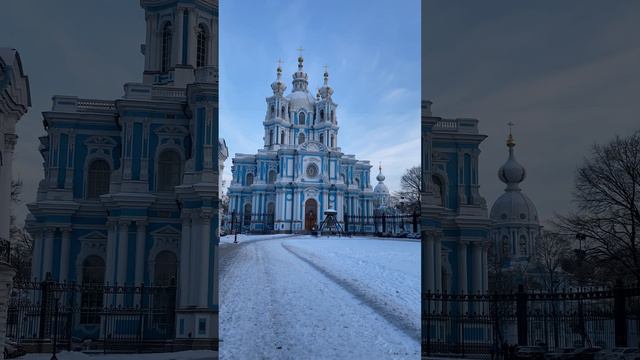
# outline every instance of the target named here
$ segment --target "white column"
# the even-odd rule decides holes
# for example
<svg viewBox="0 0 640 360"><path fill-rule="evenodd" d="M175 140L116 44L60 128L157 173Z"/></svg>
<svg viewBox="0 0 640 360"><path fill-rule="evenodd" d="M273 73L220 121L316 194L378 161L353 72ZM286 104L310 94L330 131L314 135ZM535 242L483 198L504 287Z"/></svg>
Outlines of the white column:
<svg viewBox="0 0 640 360"><path fill-rule="evenodd" d="M458 245L458 289L461 294L468 294L468 290L467 265L467 241L460 241ZM468 310L468 305L466 302L462 302L462 313L466 313Z"/></svg>
<svg viewBox="0 0 640 360"><path fill-rule="evenodd" d="M69 261L70 241L70 236L71 228L62 228L62 236L60 256L60 268L59 281L66 281L68 278Z"/></svg>
<svg viewBox="0 0 640 360"><path fill-rule="evenodd" d="M433 292L434 290L434 243L432 235L428 234L423 234L423 251L425 254L424 258L423 270L426 270L423 276L425 280L425 290Z"/></svg>
<svg viewBox="0 0 640 360"><path fill-rule="evenodd" d="M33 245L33 251L31 265L31 276L32 280L35 278L42 281L41 266L42 252L43 230L39 230L34 234Z"/></svg>
<svg viewBox="0 0 640 360"><path fill-rule="evenodd" d="M136 237L136 248L135 269L134 284L137 286L144 282L144 267L145 261L144 261L146 238L146 229L147 223L144 221L136 221L137 228Z"/></svg>
<svg viewBox="0 0 640 360"><path fill-rule="evenodd" d="M106 258L107 256L106 262L105 279L105 283L113 284L114 282L115 271L116 257L115 251L117 238L117 223L114 221L108 221L107 223L108 237L107 241Z"/></svg>
<svg viewBox="0 0 640 360"><path fill-rule="evenodd" d="M189 302L189 295L190 283L189 268L190 260L189 262L191 233L191 215L188 211L182 214L182 235L180 241L180 247L179 286L179 305L182 307L187 306Z"/></svg>
<svg viewBox="0 0 640 360"><path fill-rule="evenodd" d="M202 222L202 237L200 241L200 255L201 259L200 263L199 296L199 307L204 308L208 307L208 298L209 288L208 284L210 272L209 266L211 231L211 214L207 212L201 214Z"/></svg>
<svg viewBox="0 0 640 360"><path fill-rule="evenodd" d="M472 249L472 279L471 290L473 294L477 294L481 292L483 287L482 280L483 282L482 269L482 246L481 242L474 242Z"/></svg>
<svg viewBox="0 0 640 360"><path fill-rule="evenodd" d="M487 293L489 291L488 270L488 243L485 243L483 247L482 248L482 269L483 285L482 289L483 293Z"/></svg>
<svg viewBox="0 0 640 360"><path fill-rule="evenodd" d="M443 292L442 285L442 243L441 239L438 235L434 241L434 252L435 274L435 289L439 292Z"/></svg>
<svg viewBox="0 0 640 360"><path fill-rule="evenodd" d="M128 230L130 221L120 221L119 224L118 248L117 261L117 281L118 285L123 285L126 281L127 269L128 247Z"/></svg>
<svg viewBox="0 0 640 360"><path fill-rule="evenodd" d="M193 212L191 218L192 222L191 229L190 244L189 267L189 276L190 284L199 284L199 262L200 258L199 253L200 239L202 235L200 216L197 212ZM189 286L188 305L197 305L198 300L197 295L197 286Z"/></svg>
<svg viewBox="0 0 640 360"><path fill-rule="evenodd" d="M45 231L43 256L43 261L42 278L46 280L47 273L51 273L52 269L53 244L54 239L55 227L48 227Z"/></svg>

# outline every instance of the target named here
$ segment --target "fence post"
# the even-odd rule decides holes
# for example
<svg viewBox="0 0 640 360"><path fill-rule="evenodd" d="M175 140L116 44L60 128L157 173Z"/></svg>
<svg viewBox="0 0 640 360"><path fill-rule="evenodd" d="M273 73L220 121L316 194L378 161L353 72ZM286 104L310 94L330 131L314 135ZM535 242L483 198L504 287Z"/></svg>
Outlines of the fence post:
<svg viewBox="0 0 640 360"><path fill-rule="evenodd" d="M145 293L144 292L145 287L144 283L140 283L139 286L140 296L139 305L138 303L139 309L138 330L137 339L138 337L137 352L140 353L141 351L141 347L143 339L144 321L144 309L143 311L144 297Z"/></svg>
<svg viewBox="0 0 640 360"><path fill-rule="evenodd" d="M614 315L615 341L616 347L627 347L627 330L626 307L625 290L622 283L621 279L618 279L615 286L613 290L614 302Z"/></svg>
<svg viewBox="0 0 640 360"><path fill-rule="evenodd" d="M518 341L518 345L523 346L527 346L528 339L527 314L527 293L525 293L523 285L518 285L518 292L516 295L516 307L517 325Z"/></svg>
<svg viewBox="0 0 640 360"><path fill-rule="evenodd" d="M382 217L382 232L385 233L386 231L386 216L383 212Z"/></svg>
<svg viewBox="0 0 640 360"><path fill-rule="evenodd" d="M414 211L412 216L413 226L413 233L417 233L418 231L418 215L416 211Z"/></svg>

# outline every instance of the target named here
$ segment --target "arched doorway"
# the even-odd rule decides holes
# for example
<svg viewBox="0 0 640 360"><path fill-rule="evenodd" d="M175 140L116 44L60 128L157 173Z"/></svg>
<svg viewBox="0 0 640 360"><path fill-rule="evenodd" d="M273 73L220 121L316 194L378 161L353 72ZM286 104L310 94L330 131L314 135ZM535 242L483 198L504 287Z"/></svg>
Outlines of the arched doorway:
<svg viewBox="0 0 640 360"><path fill-rule="evenodd" d="M274 229L275 204L273 202L269 202L267 206L267 217L266 222L267 230L271 230L270 231Z"/></svg>
<svg viewBox="0 0 640 360"><path fill-rule="evenodd" d="M317 219L318 205L316 199L308 199L305 203L305 230L310 231L312 230L313 226L317 224Z"/></svg>

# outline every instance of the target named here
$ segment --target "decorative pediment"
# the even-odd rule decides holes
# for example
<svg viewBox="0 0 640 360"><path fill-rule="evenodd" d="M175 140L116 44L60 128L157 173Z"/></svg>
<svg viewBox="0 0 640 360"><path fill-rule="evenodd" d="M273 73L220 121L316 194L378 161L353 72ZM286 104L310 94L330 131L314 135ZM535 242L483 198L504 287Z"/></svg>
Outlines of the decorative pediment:
<svg viewBox="0 0 640 360"><path fill-rule="evenodd" d="M323 152L327 151L327 149L325 145L319 142L313 141L307 141L297 147L299 151L319 152Z"/></svg>
<svg viewBox="0 0 640 360"><path fill-rule="evenodd" d="M178 239L181 235L181 232L177 229L174 227L170 225L166 225L150 233L154 237L178 237Z"/></svg>
<svg viewBox="0 0 640 360"><path fill-rule="evenodd" d="M116 147L117 143L113 138L104 136L92 136L85 140L84 143L88 148L111 148Z"/></svg>
<svg viewBox="0 0 640 360"><path fill-rule="evenodd" d="M319 190L317 188L313 187L309 187L304 190L305 196L307 198L316 198L318 195L319 194Z"/></svg>
<svg viewBox="0 0 640 360"><path fill-rule="evenodd" d="M79 237L79 241L81 242L81 248L80 252L85 255L79 258L84 258L84 257L90 254L98 254L102 255L106 254L107 237L105 233L97 231L93 231L83 236Z"/></svg>
<svg viewBox="0 0 640 360"><path fill-rule="evenodd" d="M182 138L188 134L188 130L184 127L183 126L171 125L167 125L159 128L154 131L159 137L178 137Z"/></svg>
<svg viewBox="0 0 640 360"><path fill-rule="evenodd" d="M435 161L447 161L448 159L448 157L446 153L439 152L437 151L433 151L432 156L432 160Z"/></svg>

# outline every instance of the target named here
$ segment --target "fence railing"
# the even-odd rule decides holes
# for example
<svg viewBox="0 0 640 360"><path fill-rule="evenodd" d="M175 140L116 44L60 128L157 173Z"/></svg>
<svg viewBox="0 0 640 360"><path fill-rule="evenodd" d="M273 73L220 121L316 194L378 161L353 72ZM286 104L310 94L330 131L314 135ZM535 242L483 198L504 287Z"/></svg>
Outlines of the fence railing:
<svg viewBox="0 0 640 360"><path fill-rule="evenodd" d="M15 282L8 305L7 324L7 337L26 347L38 344L48 343L57 349L71 349L76 345L89 343L105 352L133 351L137 352L165 351L168 340L174 339L176 286L174 281L167 285L111 286L100 284L61 283L48 280L47 281Z"/></svg>
<svg viewBox="0 0 640 360"><path fill-rule="evenodd" d="M469 294L423 293L423 314L422 318L423 354L427 356L440 355L463 356L469 354L481 357L497 355L507 344L525 346L540 346L547 350L574 347L593 347L608 348L640 345L640 288L625 288L619 285L611 289L602 290L580 290L551 293L525 292L522 288L511 294Z"/></svg>
<svg viewBox="0 0 640 360"><path fill-rule="evenodd" d="M411 214L379 214L371 216L355 215L345 214L340 222L341 228L347 233L373 234L387 236L400 236L419 233L419 214L413 213ZM270 233L274 231L276 219L274 213L255 213L247 214L232 212L231 216L226 219L222 226L228 233ZM322 222L323 218L317 219L318 223Z"/></svg>

